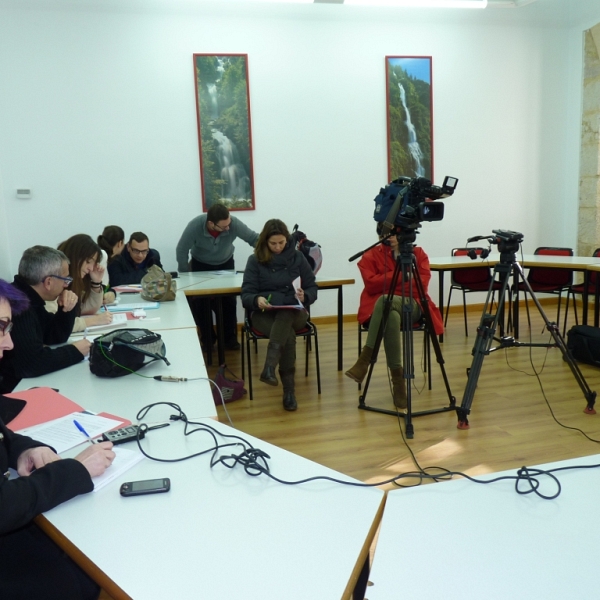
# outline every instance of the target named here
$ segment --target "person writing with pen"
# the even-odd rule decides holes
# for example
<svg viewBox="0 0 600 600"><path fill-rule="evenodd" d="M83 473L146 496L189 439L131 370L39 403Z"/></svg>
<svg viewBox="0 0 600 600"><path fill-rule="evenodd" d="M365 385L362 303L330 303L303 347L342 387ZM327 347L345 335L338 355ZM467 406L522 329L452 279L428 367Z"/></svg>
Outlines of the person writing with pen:
<svg viewBox="0 0 600 600"><path fill-rule="evenodd" d="M283 406L285 410L294 411L297 407L295 390L296 331L301 330L306 324L309 315L304 308L314 303L317 298L317 287L314 273L302 253L296 250L290 242L290 234L286 225L280 219L270 219L265 225L259 236L254 253L248 259L243 278L241 296L243 307L251 311L250 319L253 327L268 337L269 341L265 363L260 379L264 383L275 386L279 383L274 370L278 365L283 387Z"/></svg>
<svg viewBox="0 0 600 600"><path fill-rule="evenodd" d="M107 325L111 323L113 318L112 314L106 310L106 303L112 303L116 296L114 290L105 291L102 281L105 271L100 262L102 254L99 246L88 234L76 234L63 242L58 246L58 250L64 253L69 261L69 275L72 280L68 288L78 296L79 304L75 309L77 313L72 332L79 332L84 331L91 326ZM55 313L58 307L56 302L46 302L46 310Z"/></svg>
<svg viewBox="0 0 600 600"><path fill-rule="evenodd" d="M15 469L20 477L15 479L0 476L0 597L4 600L22 599L33 600L97 600L101 589L45 535L33 521L36 516L78 495L90 492L94 489L92 478L101 475L112 463L115 456L110 442L91 444L73 459L62 459L49 447L28 437L11 432L3 422L12 416L10 399L0 396L0 457L0 473L8 473L8 467ZM28 297L5 281L0 280L0 363L5 353L13 348L11 333L13 326L12 316L22 314L29 305Z"/></svg>

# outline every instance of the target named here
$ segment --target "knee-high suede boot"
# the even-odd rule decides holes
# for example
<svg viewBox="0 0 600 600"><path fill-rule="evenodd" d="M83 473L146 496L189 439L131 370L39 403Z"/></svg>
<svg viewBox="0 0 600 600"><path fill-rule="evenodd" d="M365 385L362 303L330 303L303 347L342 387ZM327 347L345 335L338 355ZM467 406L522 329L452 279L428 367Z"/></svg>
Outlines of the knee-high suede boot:
<svg viewBox="0 0 600 600"><path fill-rule="evenodd" d="M279 384L275 374L275 369L279 362L282 351L282 345L278 343L269 341L265 363L263 370L260 376L260 381L261 381L269 385L276 386Z"/></svg>
<svg viewBox="0 0 600 600"><path fill-rule="evenodd" d="M373 352L373 348L364 345L361 352L358 361L348 370L344 374L358 383L361 383L365 377L369 368Z"/></svg>
<svg viewBox="0 0 600 600"><path fill-rule="evenodd" d="M283 387L283 406L286 411L295 411L297 408L297 404L294 392L295 392L295 367L284 371L280 370L279 372Z"/></svg>
<svg viewBox="0 0 600 600"><path fill-rule="evenodd" d="M407 409L407 398L405 382L403 375L403 367L392 369L390 369L393 391L393 399L394 405L398 408L403 409Z"/></svg>

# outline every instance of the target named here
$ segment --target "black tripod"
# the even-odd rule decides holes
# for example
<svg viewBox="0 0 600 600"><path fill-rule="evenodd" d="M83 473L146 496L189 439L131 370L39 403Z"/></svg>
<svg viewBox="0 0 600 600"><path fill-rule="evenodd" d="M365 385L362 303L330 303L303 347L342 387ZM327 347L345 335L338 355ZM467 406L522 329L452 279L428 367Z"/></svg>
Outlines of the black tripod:
<svg viewBox="0 0 600 600"><path fill-rule="evenodd" d="M416 232L413 228L396 234L399 244L399 251L388 294L385 299L384 309L363 391L359 398L359 409L397 416L398 411L370 407L365 404L366 397L374 365L375 365L390 311L399 276L401 275L404 283L403 289L408 288L408 299L413 299L413 281L416 286L417 294L429 337L433 345L437 361L440 367L449 399L449 406L437 409L417 412L412 413L412 381L414 377L414 356L412 310L411 302L403 302L401 320L402 345L401 350L404 377L406 385L407 403L407 411L405 415L406 431L407 438L412 439L414 434L414 430L412 422L413 417L455 410L456 400L451 391L444 366L444 361L438 340L433 327L429 305L416 264L413 248L413 244L416 239Z"/></svg>
<svg viewBox="0 0 600 600"><path fill-rule="evenodd" d="M590 389L582 373L570 354L561 335L557 324L549 321L524 274L523 270L516 258L516 252L522 239L521 234L496 229L494 233L507 235L507 239L497 238L491 241L498 244L501 261L494 266L494 273L487 296L472 353L473 361L468 373L468 379L461 405L457 407L458 429L469 429L468 417L484 357L497 350L510 347L558 347L569 366L587 401L585 412L593 415L596 393ZM494 334L498 326L499 318L503 312L506 294L509 289L510 277L513 273L513 289L517 289L520 280L526 289L525 294L529 293L543 320L546 327L554 339L554 343L521 343L510 337L495 338ZM495 315L488 312L491 302L496 273L502 285ZM499 342L499 346L491 348L493 340ZM515 301L514 311L516 316L519 306Z"/></svg>

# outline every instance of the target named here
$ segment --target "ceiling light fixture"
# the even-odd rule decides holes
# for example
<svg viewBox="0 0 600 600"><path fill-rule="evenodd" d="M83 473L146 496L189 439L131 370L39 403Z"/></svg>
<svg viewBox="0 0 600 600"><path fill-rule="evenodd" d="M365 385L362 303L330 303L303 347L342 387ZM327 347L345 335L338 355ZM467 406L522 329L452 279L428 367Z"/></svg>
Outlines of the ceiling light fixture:
<svg viewBox="0 0 600 600"><path fill-rule="evenodd" d="M378 6L401 7L424 8L477 8L481 9L486 8L489 0L344 0L344 5L361 5Z"/></svg>

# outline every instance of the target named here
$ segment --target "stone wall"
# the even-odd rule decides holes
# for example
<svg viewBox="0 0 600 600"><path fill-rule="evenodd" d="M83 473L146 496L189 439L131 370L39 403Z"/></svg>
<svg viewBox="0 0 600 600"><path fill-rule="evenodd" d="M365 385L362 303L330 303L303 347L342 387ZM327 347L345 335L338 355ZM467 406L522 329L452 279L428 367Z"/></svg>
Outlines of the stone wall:
<svg viewBox="0 0 600 600"><path fill-rule="evenodd" d="M579 229L577 255L591 256L596 248L600 248L600 23L591 29L584 32L584 67L580 170L579 193Z"/></svg>

